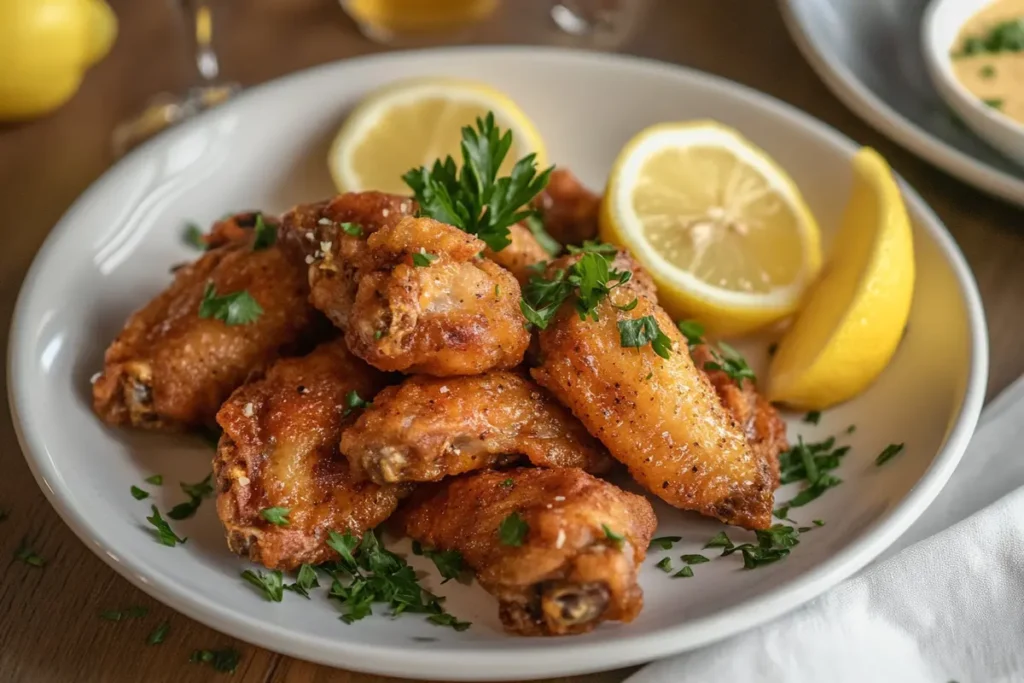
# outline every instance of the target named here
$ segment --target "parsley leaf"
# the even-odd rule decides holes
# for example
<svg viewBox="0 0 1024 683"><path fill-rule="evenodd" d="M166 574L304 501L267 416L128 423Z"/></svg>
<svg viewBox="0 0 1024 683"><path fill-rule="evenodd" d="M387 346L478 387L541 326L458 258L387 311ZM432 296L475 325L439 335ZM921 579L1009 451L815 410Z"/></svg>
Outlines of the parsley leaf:
<svg viewBox="0 0 1024 683"><path fill-rule="evenodd" d="M704 339L705 327L700 323L693 320L678 321L677 326L686 339L690 350L693 350L695 347L705 343Z"/></svg>
<svg viewBox="0 0 1024 683"><path fill-rule="evenodd" d="M271 247L276 243L277 237L277 228L274 224L269 224L265 222L261 213L257 213L255 219L254 231L255 237L253 244L253 251L259 251Z"/></svg>
<svg viewBox="0 0 1024 683"><path fill-rule="evenodd" d="M281 602L283 598L283 576L281 571L277 570L273 570L265 574L261 571L254 572L251 570L246 570L241 573L241 577L261 591L268 601Z"/></svg>
<svg viewBox="0 0 1024 683"><path fill-rule="evenodd" d="M426 620L437 625L449 626L458 632L465 631L471 626L471 622L459 621L457 618L450 614L442 612L438 614L431 614Z"/></svg>
<svg viewBox="0 0 1024 683"><path fill-rule="evenodd" d="M681 541L683 537L677 536L666 536L664 537L658 537L651 540L649 548L659 547L664 550L670 550L675 542Z"/></svg>
<svg viewBox="0 0 1024 683"><path fill-rule="evenodd" d="M203 499L212 496L213 492L212 477L212 472L200 482L195 484L189 484L182 481L179 485L183 492L189 497L188 501L175 505L172 509L167 512L168 517L178 521L192 517L199 507Z"/></svg>
<svg viewBox="0 0 1024 683"><path fill-rule="evenodd" d="M280 507L269 507L261 510L260 515L266 521L276 526L289 526L289 521L288 516L290 512L290 508Z"/></svg>
<svg viewBox="0 0 1024 683"><path fill-rule="evenodd" d="M181 538L174 534L169 525L161 516L156 506L151 505L152 516L146 518L155 528L154 532L157 539L160 543L169 547L173 547L177 544L184 544L188 538Z"/></svg>
<svg viewBox="0 0 1024 683"><path fill-rule="evenodd" d="M879 466L887 462L901 452L904 447L904 443L898 444L889 444L877 457L875 461L876 466Z"/></svg>
<svg viewBox="0 0 1024 683"><path fill-rule="evenodd" d="M541 274L532 276L523 291L523 298L520 303L521 310L529 323L541 329L546 328L564 302L576 294L575 308L581 320L598 319L596 307L614 289L629 282L632 277L632 271L611 269L610 258L603 248L610 247L614 256L615 246L596 243L591 243L572 252L583 255L567 269L557 269L549 278Z"/></svg>
<svg viewBox="0 0 1024 683"><path fill-rule="evenodd" d="M660 328L654 316L649 315L634 319L617 321L620 337L620 346L627 348L636 348L645 346L649 343L654 351L663 358L668 359L671 355L671 340Z"/></svg>
<svg viewBox="0 0 1024 683"><path fill-rule="evenodd" d="M531 233L538 243L550 257L554 257L560 254L562 250L562 245L549 234L545 229L542 220L537 214L526 216L523 223Z"/></svg>
<svg viewBox="0 0 1024 683"><path fill-rule="evenodd" d="M529 526L517 512L511 512L500 524L498 530L500 540L503 545L515 547L521 546L529 530Z"/></svg>
<svg viewBox="0 0 1024 683"><path fill-rule="evenodd" d="M149 477L144 480L147 483L154 485L162 485L163 481L163 475L157 474Z"/></svg>
<svg viewBox="0 0 1024 683"><path fill-rule="evenodd" d="M239 665L241 657L239 653L232 648L228 648L221 650L195 650L190 657L189 661L195 663L204 663L208 664L218 672L227 673L234 673Z"/></svg>
<svg viewBox="0 0 1024 683"><path fill-rule="evenodd" d="M512 478L507 478L500 483L500 487L507 489L512 489L515 483Z"/></svg>
<svg viewBox="0 0 1024 683"><path fill-rule="evenodd" d="M150 494L144 490L134 485L130 487L131 496L137 500L142 500L148 498Z"/></svg>
<svg viewBox="0 0 1024 683"><path fill-rule="evenodd" d="M363 410L372 406L372 401L367 401L361 398L356 390L352 390L346 395L345 400L346 409L343 413L343 416L347 416L357 409Z"/></svg>
<svg viewBox="0 0 1024 683"><path fill-rule="evenodd" d="M617 549L622 549L626 536L613 532L606 524L602 524L602 528L605 534L606 539L610 540Z"/></svg>
<svg viewBox="0 0 1024 683"><path fill-rule="evenodd" d="M432 561L443 578L442 585L450 580L458 578L463 570L463 557L458 551L454 550L436 551L438 550L422 550L422 554L427 557Z"/></svg>
<svg viewBox="0 0 1024 683"><path fill-rule="evenodd" d="M705 544L704 549L717 547L728 548L734 547L734 545L725 532L723 531L717 534L713 537Z"/></svg>
<svg viewBox="0 0 1024 683"><path fill-rule="evenodd" d="M698 554L688 554L686 555L682 555L680 559L688 565L705 563L711 561L706 556Z"/></svg>
<svg viewBox="0 0 1024 683"><path fill-rule="evenodd" d="M315 571L311 565L303 563L298 573L296 582L282 587L286 590L289 590L309 599L309 591L313 588L319 587L319 582Z"/></svg>
<svg viewBox="0 0 1024 683"><path fill-rule="evenodd" d="M718 342L719 351L713 351L714 360L705 362L704 369L708 370L725 372L731 379L741 386L744 379L756 380L756 376L745 359L736 349L724 342Z"/></svg>
<svg viewBox="0 0 1024 683"><path fill-rule="evenodd" d="M1024 19L1011 19L1000 22L991 27L986 34L979 36L970 36L966 38L960 50L952 56L959 58L983 54L997 54L1005 52L1024 52Z"/></svg>
<svg viewBox="0 0 1024 683"><path fill-rule="evenodd" d="M803 420L804 422L815 425L819 424L821 416L821 411L809 411L805 416Z"/></svg>
<svg viewBox="0 0 1024 683"><path fill-rule="evenodd" d="M508 227L532 215L533 211L524 207L545 188L552 168L537 174L534 153L522 158L513 167L509 176L498 178L498 172L512 144L511 130L502 134L495 124L493 113L489 112L484 119L477 118L475 128L467 126L462 129L462 168L458 168L454 159L436 160L431 168L423 167L412 169L403 176L403 181L411 188L420 207L420 214L457 227L480 238L494 251L499 251L510 244Z"/></svg>
<svg viewBox="0 0 1024 683"><path fill-rule="evenodd" d="M147 645L157 645L163 643L170 629L169 622L166 621L159 624L150 634L147 639Z"/></svg>
<svg viewBox="0 0 1024 683"><path fill-rule="evenodd" d="M425 251L421 247L421 251L412 254L412 260L415 267L427 267L433 262L438 259L438 255L432 254Z"/></svg>
<svg viewBox="0 0 1024 683"><path fill-rule="evenodd" d="M1000 109L1004 106L1005 100L1001 98L985 98L981 101L988 107L996 109Z"/></svg>
<svg viewBox="0 0 1024 683"><path fill-rule="evenodd" d="M203 252L209 248L204 238L204 234L201 228L195 222L187 222L182 237L183 241L188 245Z"/></svg>
<svg viewBox="0 0 1024 683"><path fill-rule="evenodd" d="M677 572L673 574L671 578L686 578L693 577L694 573L691 567L687 565L682 568Z"/></svg>
<svg viewBox="0 0 1024 683"><path fill-rule="evenodd" d="M358 224L351 222L342 222L340 225L341 230L346 234L357 237L361 237L363 234L363 228Z"/></svg>
<svg viewBox="0 0 1024 683"><path fill-rule="evenodd" d="M667 573L672 572L671 560L669 557L665 557L658 562L655 566L659 569Z"/></svg>
<svg viewBox="0 0 1024 683"><path fill-rule="evenodd" d="M222 295L217 294L215 286L212 282L207 282L199 308L199 317L205 319L213 318L222 321L227 325L232 326L252 323L262 315L264 311L257 301L245 290Z"/></svg>
<svg viewBox="0 0 1024 683"><path fill-rule="evenodd" d="M820 527L825 526L825 522L824 521L819 519L814 519L816 520L812 520L812 522L815 526Z"/></svg>

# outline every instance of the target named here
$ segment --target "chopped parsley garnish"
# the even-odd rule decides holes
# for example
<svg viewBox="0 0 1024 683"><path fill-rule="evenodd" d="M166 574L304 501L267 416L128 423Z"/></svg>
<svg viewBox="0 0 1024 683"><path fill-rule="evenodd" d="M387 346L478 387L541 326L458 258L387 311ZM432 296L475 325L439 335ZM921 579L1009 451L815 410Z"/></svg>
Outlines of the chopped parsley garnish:
<svg viewBox="0 0 1024 683"><path fill-rule="evenodd" d="M626 536L613 532L606 524L602 524L602 528L607 539L618 549L622 549Z"/></svg>
<svg viewBox="0 0 1024 683"><path fill-rule="evenodd" d="M501 482L500 485L502 488L511 489L514 487L514 480L511 478L507 478Z"/></svg>
<svg viewBox="0 0 1024 683"><path fill-rule="evenodd" d="M534 214L526 217L523 222L530 231L538 243L550 257L554 257L560 254L563 248L561 244L550 235L545 229L541 219L538 215Z"/></svg>
<svg viewBox="0 0 1024 683"><path fill-rule="evenodd" d="M979 74L981 78L985 79L989 79L993 78L996 74L996 70L994 66L990 65L985 65L979 69Z"/></svg>
<svg viewBox="0 0 1024 683"><path fill-rule="evenodd" d="M532 276L525 287L520 305L521 311L529 323L541 329L546 328L564 302L575 294L575 308L582 321L588 318L598 320L596 307L614 289L630 281L633 272L626 270L618 270L611 267L610 262L615 252L613 246L611 256L603 249L606 245L591 243L573 253L582 253L581 257L567 269L558 269L548 278L541 274Z"/></svg>
<svg viewBox="0 0 1024 683"><path fill-rule="evenodd" d="M688 565L705 563L711 561L706 556L698 554L688 554L686 555L682 555L680 559Z"/></svg>
<svg viewBox="0 0 1024 683"><path fill-rule="evenodd" d="M163 643L170 629L169 622L166 621L159 624L149 635L147 639L147 645L157 645Z"/></svg>
<svg viewBox="0 0 1024 683"><path fill-rule="evenodd" d="M188 501L175 505L172 509L167 512L168 517L178 521L192 517L199 507L203 499L212 496L214 491L212 483L212 473L199 483L193 484L189 484L182 481L179 485L183 492L189 497Z"/></svg>
<svg viewBox="0 0 1024 683"><path fill-rule="evenodd" d="M981 100L985 105L991 108L998 109L1002 109L1005 103L1004 99L1000 98L986 98Z"/></svg>
<svg viewBox="0 0 1024 683"><path fill-rule="evenodd" d="M856 430L856 425L850 424L845 431L846 434L851 434L855 432Z"/></svg>
<svg viewBox="0 0 1024 683"><path fill-rule="evenodd" d="M997 54L1005 52L1019 52L1024 51L1024 19L1012 19L995 24L984 36L970 36L965 39L960 51L954 54L954 57L963 57L984 54Z"/></svg>
<svg viewBox="0 0 1024 683"><path fill-rule="evenodd" d="M704 545L703 549L720 547L725 548L731 548L735 546L724 531L723 531L717 534L713 537Z"/></svg>
<svg viewBox="0 0 1024 683"><path fill-rule="evenodd" d="M788 556L791 548L799 543L798 537L799 533L795 528L780 524L776 524L767 530L756 530L757 545L746 543L726 548L722 554L729 555L735 552L741 552L744 560L744 568L751 569L775 562Z"/></svg>
<svg viewBox="0 0 1024 683"><path fill-rule="evenodd" d="M835 447L835 438L831 437L821 442L806 444L799 437L797 445L787 451L780 453L779 458L781 475L780 484L786 484L798 481L807 481L807 487L802 490L792 499L773 512L777 518L787 518L790 508L803 506L819 497L827 490L841 484L842 480L828 473L839 467L841 458L849 451L849 446Z"/></svg>
<svg viewBox="0 0 1024 683"><path fill-rule="evenodd" d="M309 599L309 591L313 588L319 587L319 582L314 568L308 564L302 564L298 573L296 582L282 587L286 590L289 590Z"/></svg>
<svg viewBox="0 0 1024 683"><path fill-rule="evenodd" d="M495 299L496 298L500 298L501 294L501 291L500 284L496 284L494 290Z"/></svg>
<svg viewBox="0 0 1024 683"><path fill-rule="evenodd" d="M239 665L241 657L239 653L232 648L226 648L222 650L195 650L190 657L189 661L195 663L203 663L208 664L218 672L227 673L234 673Z"/></svg>
<svg viewBox="0 0 1024 683"><path fill-rule="evenodd" d="M145 617L148 613L148 608L141 606L134 606L121 610L104 610L99 613L100 618L109 621L118 622L127 619Z"/></svg>
<svg viewBox="0 0 1024 683"><path fill-rule="evenodd" d="M677 323L677 327L687 340L688 345L691 350L696 347L704 343L704 337L705 329L703 325L696 321L692 320L684 320Z"/></svg>
<svg viewBox="0 0 1024 683"><path fill-rule="evenodd" d="M702 344L707 346L713 360L704 362L703 369L711 371L722 371L738 385L742 387L742 383L744 379L756 380L756 376L745 359L735 348L724 342L719 342L716 348L704 338L704 328L701 324L691 320L679 321L677 326L686 338L691 351Z"/></svg>
<svg viewBox="0 0 1024 683"><path fill-rule="evenodd" d="M885 463L894 457L902 451L904 447L904 443L898 444L890 444L878 455L875 461L876 466L879 466Z"/></svg>
<svg viewBox="0 0 1024 683"><path fill-rule="evenodd" d="M151 505L152 516L146 518L155 528L154 534L160 543L169 547L173 547L178 544L184 544L188 538L180 538L172 531L169 525L161 516L156 506Z"/></svg>
<svg viewBox="0 0 1024 683"><path fill-rule="evenodd" d="M812 522L815 526L820 527L825 526L825 522L824 521L819 519L814 519L816 520L812 520Z"/></svg>
<svg viewBox="0 0 1024 683"><path fill-rule="evenodd" d="M264 311L257 301L245 290L221 295L217 294L215 286L212 282L207 282L199 308L199 317L205 319L215 319L220 320L229 326L248 324L258 319Z"/></svg>
<svg viewBox="0 0 1024 683"><path fill-rule="evenodd" d="M424 251L421 248L421 251L412 254L412 260L415 267L428 267L433 261L437 260L438 256Z"/></svg>
<svg viewBox="0 0 1024 683"><path fill-rule="evenodd" d="M362 410L372 406L372 401L367 401L361 398L357 391L353 390L346 394L345 401L346 408L343 413L343 416L347 416L357 409Z"/></svg>
<svg viewBox="0 0 1024 683"><path fill-rule="evenodd" d="M682 568L677 572L673 574L671 578L686 578L693 577L694 573L691 567L687 565Z"/></svg>
<svg viewBox="0 0 1024 683"><path fill-rule="evenodd" d="M45 566L45 560L31 548L26 537L21 542L14 555L15 559L31 566L39 568Z"/></svg>
<svg viewBox="0 0 1024 683"><path fill-rule="evenodd" d="M656 564L655 566L659 569L667 573L672 571L671 560L669 557L665 557Z"/></svg>
<svg viewBox="0 0 1024 683"><path fill-rule="evenodd" d="M521 546L529 530L529 525L517 512L513 512L506 517L499 525L498 531L500 540L503 545L515 547Z"/></svg>
<svg viewBox="0 0 1024 683"><path fill-rule="evenodd" d="M384 549L374 531L366 532L361 539L348 533L342 534L330 531L327 545L339 553L340 559L327 569L333 579L328 597L342 603L343 613L340 618L344 623L350 624L371 614L373 603L381 602L390 604L392 616L396 616L404 612L423 613L436 616L445 614L438 598L421 587L414 571L404 559ZM469 625L440 616L431 623L463 630Z"/></svg>
<svg viewBox="0 0 1024 683"><path fill-rule="evenodd" d="M203 251L208 250L208 245L204 238L204 234L200 227L195 222L187 222L182 237L183 241L188 245L198 250Z"/></svg>
<svg viewBox="0 0 1024 683"><path fill-rule="evenodd" d="M442 585L453 579L458 579L463 570L463 559L461 553L455 550L440 551L431 549L424 549L417 543L413 554L425 556L432 561L443 578Z"/></svg>
<svg viewBox="0 0 1024 683"><path fill-rule="evenodd" d="M666 359L670 358L672 345L671 339L661 330L655 317L650 314L637 319L627 320L622 320L617 323L620 336L620 345L625 348L637 348L645 346L649 343L654 351L658 355Z"/></svg>
<svg viewBox="0 0 1024 683"><path fill-rule="evenodd" d="M449 613L441 612L442 613L432 614L426 619L433 624L444 626L448 626L459 632L465 631L471 626L471 622L461 621Z"/></svg>
<svg viewBox="0 0 1024 683"><path fill-rule="evenodd" d="M351 222L343 222L338 225L344 233L355 237L359 237L363 235L363 228L358 224Z"/></svg>
<svg viewBox="0 0 1024 683"><path fill-rule="evenodd" d="M256 214L254 228L255 238L253 244L253 251L259 251L271 247L276 243L277 237L277 229L275 225L266 223L263 218L262 213Z"/></svg>
<svg viewBox="0 0 1024 683"><path fill-rule="evenodd" d="M512 144L511 130L502 134L495 124L493 113L489 112L484 119L477 118L475 128L467 126L462 129L462 168L458 168L454 159L436 160L430 170L425 166L409 170L402 179L412 190L419 207L419 214L454 226L481 239L494 251L499 251L510 244L509 227L533 214L532 208L523 209L546 187L552 168L537 174L534 154L530 154L516 162L509 176L498 178L499 170Z"/></svg>
<svg viewBox="0 0 1024 683"><path fill-rule="evenodd" d="M163 478L161 474L157 474L146 478L144 481L152 485L162 485L163 481Z"/></svg>
<svg viewBox="0 0 1024 683"><path fill-rule="evenodd" d="M150 494L144 490L134 485L130 487L131 496L137 500L142 500L148 498Z"/></svg>
<svg viewBox="0 0 1024 683"><path fill-rule="evenodd" d="M817 425L819 424L821 416L821 411L810 411L804 417L803 421L810 424Z"/></svg>
<svg viewBox="0 0 1024 683"><path fill-rule="evenodd" d="M281 602L283 598L283 576L281 571L277 570L270 571L265 574L261 571L254 572L251 570L246 570L241 573L241 577L261 591L264 596L268 601Z"/></svg>
<svg viewBox="0 0 1024 683"><path fill-rule="evenodd" d="M683 537L677 536L666 536L664 537L658 537L651 540L649 548L653 548L656 546L664 550L668 550L672 549L674 543L681 541Z"/></svg>
<svg viewBox="0 0 1024 683"><path fill-rule="evenodd" d="M260 515L266 521L276 526L289 526L289 521L288 516L290 512L290 508L280 507L269 507L261 510Z"/></svg>

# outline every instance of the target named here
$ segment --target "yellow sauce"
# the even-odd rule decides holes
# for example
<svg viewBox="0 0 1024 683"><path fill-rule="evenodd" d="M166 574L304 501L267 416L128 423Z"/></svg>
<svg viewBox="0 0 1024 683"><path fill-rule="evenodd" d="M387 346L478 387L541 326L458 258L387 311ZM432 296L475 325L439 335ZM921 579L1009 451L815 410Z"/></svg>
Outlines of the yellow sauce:
<svg viewBox="0 0 1024 683"><path fill-rule="evenodd" d="M1021 30L1024 34L1024 0L998 0L975 15L963 25L951 54L952 66L959 82L980 100L1009 117L1024 123L1024 51L1013 51L999 48L1000 41L991 42L993 31L1006 26L1007 22L1021 22ZM979 39L988 43L988 47L977 47ZM975 44L973 50L970 44L972 40Z"/></svg>

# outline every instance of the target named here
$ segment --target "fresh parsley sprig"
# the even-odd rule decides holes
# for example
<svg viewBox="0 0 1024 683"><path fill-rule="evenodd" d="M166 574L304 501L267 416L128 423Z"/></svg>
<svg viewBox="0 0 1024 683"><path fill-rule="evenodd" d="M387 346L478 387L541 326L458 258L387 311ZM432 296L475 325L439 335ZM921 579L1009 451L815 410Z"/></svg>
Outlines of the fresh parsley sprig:
<svg viewBox="0 0 1024 683"><path fill-rule="evenodd" d="M660 357L667 359L671 357L672 341L661 329L656 319L652 314L635 319L622 320L617 323L620 336L620 346L628 348L641 348L649 344Z"/></svg>
<svg viewBox="0 0 1024 683"><path fill-rule="evenodd" d="M484 119L477 118L475 127L463 127L461 147L462 168L449 156L443 161L437 160L429 170L426 166L412 169L403 176L403 180L412 190L420 209L420 214L457 227L480 238L494 251L499 251L510 244L508 227L533 215L533 209L524 209L546 186L553 167L537 173L534 154L530 154L516 162L508 176L498 177L499 170L512 144L512 131L501 132L496 125L493 113L489 112Z"/></svg>
<svg viewBox="0 0 1024 683"><path fill-rule="evenodd" d="M703 369L710 371L722 371L740 387L745 379L756 381L756 376L744 357L735 348L723 341L718 342L717 347L709 343L704 336L705 331L703 325L694 320L684 320L677 324L680 331L686 338L691 351L701 345L707 345L713 359L703 363Z"/></svg>

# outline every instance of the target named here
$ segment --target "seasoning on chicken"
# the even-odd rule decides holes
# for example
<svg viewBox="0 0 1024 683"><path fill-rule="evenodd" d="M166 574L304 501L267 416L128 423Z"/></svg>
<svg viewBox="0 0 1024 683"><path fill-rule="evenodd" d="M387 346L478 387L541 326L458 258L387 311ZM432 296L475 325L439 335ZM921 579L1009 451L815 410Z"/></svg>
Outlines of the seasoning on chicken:
<svg viewBox="0 0 1024 683"><path fill-rule="evenodd" d="M218 223L205 241L211 248L195 262L176 269L173 283L144 307L130 316L120 334L106 351L103 371L93 385L94 410L106 423L172 431L213 425L218 407L251 372L265 367L280 355L297 350L317 326L319 315L307 304L308 291L303 270L291 262L277 245L266 246L259 241L272 242L273 221L259 219L263 237L257 235L255 214L241 214Z"/></svg>
<svg viewBox="0 0 1024 683"><path fill-rule="evenodd" d="M345 336L351 351L379 369L444 376L479 374L488 370L513 368L521 362L530 338L519 306L520 288L512 274L480 255L486 245L480 240L451 226L426 218L406 218L397 224L383 227L369 237L366 250L358 260L358 285Z"/></svg>
<svg viewBox="0 0 1024 683"><path fill-rule="evenodd" d="M575 468L545 469L521 468L504 471L483 471L423 486L397 516L407 535L426 546L460 553L466 564L474 571L481 586L498 599L500 619L507 631L523 635L561 635L586 633L605 621L632 621L642 609L643 595L636 576L656 526L653 510L646 498L622 490Z"/></svg>
<svg viewBox="0 0 1024 683"><path fill-rule="evenodd" d="M340 450L349 460L355 474L381 484L408 481L432 481L477 469L505 465L526 459L536 467L579 467L591 472L605 472L612 463L603 446L589 434L579 421L547 392L522 375L511 372L497 371L482 375L452 378L410 377L400 385L383 389L354 425L343 432Z"/></svg>
<svg viewBox="0 0 1024 683"><path fill-rule="evenodd" d="M573 301L566 300L539 336L541 365L532 370L533 377L571 410L645 488L675 507L694 511L746 528L763 529L771 525L774 486L772 458L749 447L742 426L726 411L705 374L694 366L681 333L644 284L629 281L594 303L593 315L582 319ZM641 329L660 333L642 346L623 346L624 331ZM581 255L562 258L549 267L549 271L569 268ZM619 255L614 263L629 263L628 256Z"/></svg>
<svg viewBox="0 0 1024 683"><path fill-rule="evenodd" d="M230 549L272 569L294 569L304 563L317 564L337 557L326 544L329 531L359 535L390 517L406 488L357 481L337 446L343 426L356 419L346 408L346 398L352 392L367 400L383 385L383 375L352 356L340 339L322 344L305 357L279 360L262 377L237 389L216 416L224 431L214 460L218 514L225 528Z"/></svg>

